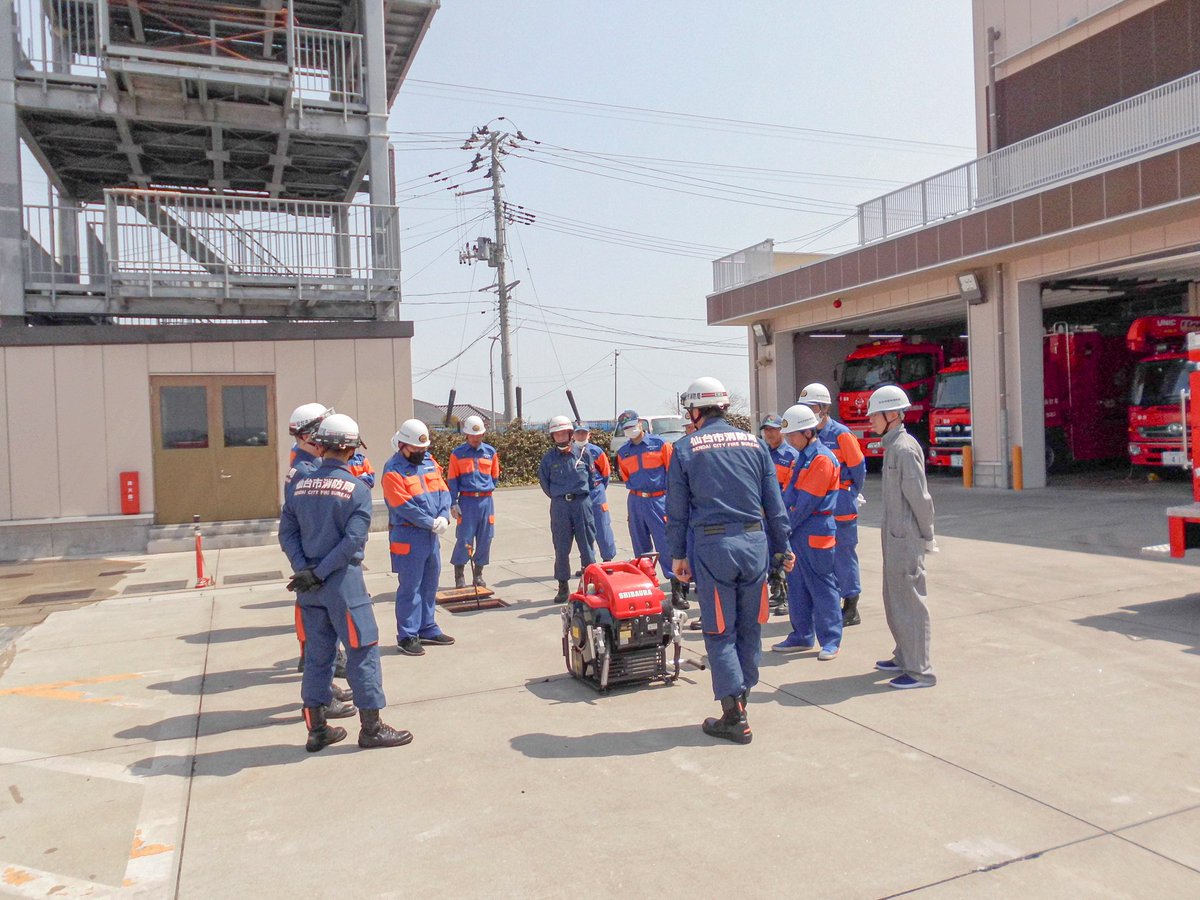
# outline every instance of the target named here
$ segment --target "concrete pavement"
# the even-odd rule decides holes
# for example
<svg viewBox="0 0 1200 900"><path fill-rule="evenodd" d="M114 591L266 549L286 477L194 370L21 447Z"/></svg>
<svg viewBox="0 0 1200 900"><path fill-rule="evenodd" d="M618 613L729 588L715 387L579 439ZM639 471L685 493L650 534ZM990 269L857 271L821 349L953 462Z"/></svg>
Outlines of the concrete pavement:
<svg viewBox="0 0 1200 900"><path fill-rule="evenodd" d="M459 643L412 660L395 654L386 540L373 534L366 562L381 632L388 721L417 735L408 748L360 752L352 739L314 755L304 753L290 596L283 589L285 558L273 547L213 551L216 589L174 589L195 576L190 554L0 566L0 894L16 896L288 896L566 897L580 894L880 897L912 891L925 896L1198 896L1200 884L1200 730L1194 710L1200 681L1200 599L1193 565L1136 559L1130 546L1160 542L1153 511L1185 496L1186 484L1081 486L1021 495L965 492L949 479L934 479L943 552L928 559L938 687L898 693L871 664L892 649L877 597L880 571L878 532L863 527L864 625L849 629L838 660L764 654L763 680L750 696L754 743L744 748L707 738L697 724L716 711L698 633L687 633L684 676L678 684L596 693L565 675L550 567L546 501L535 488L497 493L498 536L488 577L508 608L438 617ZM620 487L612 491L619 545L629 549ZM787 632L786 620L775 618L763 629L766 646Z"/></svg>

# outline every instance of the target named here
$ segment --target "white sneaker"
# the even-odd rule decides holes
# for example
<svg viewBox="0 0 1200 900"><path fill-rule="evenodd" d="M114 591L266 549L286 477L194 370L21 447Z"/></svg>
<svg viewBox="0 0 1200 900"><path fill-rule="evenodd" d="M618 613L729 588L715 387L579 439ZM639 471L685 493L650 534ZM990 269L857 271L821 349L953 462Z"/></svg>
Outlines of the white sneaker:
<svg viewBox="0 0 1200 900"><path fill-rule="evenodd" d="M818 654L817 659L823 661L827 661L835 659L838 655L839 650L837 649L830 650L822 649Z"/></svg>

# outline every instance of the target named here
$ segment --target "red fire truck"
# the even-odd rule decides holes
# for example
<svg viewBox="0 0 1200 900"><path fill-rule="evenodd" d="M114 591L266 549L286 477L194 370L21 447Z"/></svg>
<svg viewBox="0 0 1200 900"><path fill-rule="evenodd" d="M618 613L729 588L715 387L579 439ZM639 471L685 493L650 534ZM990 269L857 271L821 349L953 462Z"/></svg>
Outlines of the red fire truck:
<svg viewBox="0 0 1200 900"><path fill-rule="evenodd" d="M1182 415L1180 419L1182 444L1180 452L1185 458L1185 467L1191 469L1193 496L1192 504L1167 508L1169 542L1166 547L1171 557L1182 558L1188 549L1200 548L1200 411L1193 399L1200 399L1200 330L1186 334L1184 359L1187 364L1180 401ZM1161 552L1161 547L1144 548L1154 553Z"/></svg>
<svg viewBox="0 0 1200 900"><path fill-rule="evenodd" d="M839 419L854 433L867 457L881 457L883 453L881 440L871 432L867 415L868 398L874 389L885 384L895 384L904 389L913 405L905 414L905 426L923 443L928 432L927 421L936 375L952 355L962 355L963 341L956 339L939 342L915 336L883 339L859 346L847 356L841 377L838 404Z"/></svg>
<svg viewBox="0 0 1200 900"><path fill-rule="evenodd" d="M1190 466L1183 451L1184 423L1181 414L1181 393L1187 390L1190 366L1185 348L1188 333L1200 332L1200 317L1176 316L1151 316L1137 319L1131 324L1126 339L1129 350L1141 358L1135 370L1128 408L1128 452L1132 464L1142 466Z"/></svg>
<svg viewBox="0 0 1200 900"><path fill-rule="evenodd" d="M1121 337L1103 335L1092 326L1059 326L1044 336L1043 347L1046 467L1051 471L1073 460L1080 461L1119 458L1125 454L1126 422L1125 403L1134 359ZM962 466L962 447L971 443L969 367L964 359L938 372L931 410L929 464L936 466Z"/></svg>

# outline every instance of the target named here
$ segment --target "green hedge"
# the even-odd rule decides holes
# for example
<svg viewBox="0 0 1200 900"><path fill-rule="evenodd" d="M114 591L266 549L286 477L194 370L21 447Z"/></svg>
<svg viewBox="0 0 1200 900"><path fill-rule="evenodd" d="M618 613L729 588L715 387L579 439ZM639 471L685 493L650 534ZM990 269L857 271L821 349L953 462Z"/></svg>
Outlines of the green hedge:
<svg viewBox="0 0 1200 900"><path fill-rule="evenodd" d="M487 432L484 440L495 447L501 459L500 487L537 484L539 462L551 445L550 436L543 430L526 430L519 420L514 422L503 432ZM458 432L436 431L432 435L430 452L444 469L448 468L450 452L465 441L464 436ZM608 452L612 434L604 431L592 431L591 441ZM746 416L731 415L727 418L736 427L750 432L750 421Z"/></svg>

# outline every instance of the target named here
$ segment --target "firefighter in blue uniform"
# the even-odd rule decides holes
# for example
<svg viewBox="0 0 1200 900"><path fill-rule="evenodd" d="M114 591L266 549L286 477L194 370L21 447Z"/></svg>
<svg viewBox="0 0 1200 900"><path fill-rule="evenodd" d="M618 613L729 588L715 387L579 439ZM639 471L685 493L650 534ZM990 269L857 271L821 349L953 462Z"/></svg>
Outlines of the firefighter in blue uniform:
<svg viewBox="0 0 1200 900"><path fill-rule="evenodd" d="M725 419L730 397L720 381L705 376L693 382L681 399L689 419L700 428L677 441L669 478L667 526L674 574L681 582L694 576L715 697L722 705L722 717L706 719L701 727L707 734L744 744L752 739L746 713L748 694L757 682L761 650L761 624L767 620L768 606L766 580L770 555L780 553L785 571L794 563L787 549L787 520L774 467L764 442L730 425ZM689 551L689 532L695 540Z"/></svg>
<svg viewBox="0 0 1200 900"><path fill-rule="evenodd" d="M403 422L391 440L395 452L384 467L381 480L389 516L389 536L392 571L398 575L395 604L398 649L403 655L420 656L425 654L424 645L452 645L455 639L442 632L435 620L436 595L440 573L440 538L449 528L450 496L439 463L426 453L430 443L428 428L420 420L410 419Z"/></svg>
<svg viewBox="0 0 1200 900"><path fill-rule="evenodd" d="M562 603L569 599L570 553L572 541L578 547L582 570L595 561L592 553L595 531L591 499L591 491L595 481L595 468L588 453L574 450L571 443L572 423L566 416L557 416L550 421L548 431L555 445L544 454L539 466L539 484L550 501L550 519L554 556L554 576L558 588L553 602Z"/></svg>
<svg viewBox="0 0 1200 900"><path fill-rule="evenodd" d="M307 647L308 663L300 686L308 735L306 749L312 753L346 738L346 729L327 725L328 710L334 699L331 686L336 648L339 639L347 649L347 675L358 702L361 725L358 743L363 748L401 746L413 740L411 732L394 729L380 721L380 710L386 706L378 650L378 630L361 566L371 521L371 491L350 473L347 462L361 444L358 425L348 416L336 414L324 417L313 440L326 450L319 466L295 479L280 516L279 541L295 573L287 588L297 594L299 614L296 622Z"/></svg>
<svg viewBox="0 0 1200 900"><path fill-rule="evenodd" d="M496 448L482 440L486 430L482 417L472 414L463 421L462 430L466 440L451 452L446 475L451 501L450 512L456 521L455 544L451 557L456 588L465 588L465 565L469 560L472 564L472 581L475 586L486 587L482 571L490 561L490 549L494 535L494 509L493 496L500 474L500 460Z"/></svg>
<svg viewBox="0 0 1200 900"><path fill-rule="evenodd" d="M611 476L611 466L607 453L599 446L590 442L590 430L586 424L577 423L572 434L573 448L588 454L595 469L594 485L591 491L591 501L597 547L602 561L607 562L613 560L617 554L614 532L612 526L607 495L607 489Z"/></svg>
<svg viewBox="0 0 1200 900"><path fill-rule="evenodd" d="M314 442L316 432L324 417L334 414L334 410L319 403L314 402L300 405L292 413L289 420L289 434L296 440L289 454L289 469L283 486L285 502L290 493L291 486L297 477L309 473L320 465L323 449ZM346 655L343 647L338 645L335 668L335 678L346 678ZM350 691L334 686L335 699L340 703L353 697ZM301 638L297 671L303 673L305 666L305 643ZM340 717L335 704L333 717ZM297 603L296 614L297 622L299 618L299 607Z"/></svg>
<svg viewBox="0 0 1200 900"><path fill-rule="evenodd" d="M670 569L666 530L666 495L668 471L674 446L644 431L638 413L628 408L619 415L618 427L628 439L616 452L619 471L627 489L628 524L634 553L639 556L657 549L664 576L670 580L672 607L683 610L691 607L684 595L682 585Z"/></svg>
<svg viewBox="0 0 1200 900"><path fill-rule="evenodd" d="M792 469L799 455L798 451L785 441L782 434L782 416L772 413L765 416L760 425L760 434L767 446L774 464L781 491L785 489L791 479ZM779 560L772 558L768 579L769 594L772 610L775 614L782 614L787 611L787 578L779 564Z"/></svg>
<svg viewBox="0 0 1200 900"><path fill-rule="evenodd" d="M772 647L773 651L784 653L804 652L813 649L815 639L820 645L818 660L827 661L837 658L842 636L842 617L834 565L836 530L833 514L838 488L838 463L832 452L819 441L817 416L809 406L798 404L784 412L782 432L800 454L783 497L789 521L789 541L798 561L789 576L788 601L792 630L786 639Z"/></svg>
<svg viewBox="0 0 1200 900"><path fill-rule="evenodd" d="M817 415L820 425L819 437L822 443L832 451L839 464L839 486L834 512L836 527L835 570L842 607L843 626L860 625L861 619L858 609L861 587L860 567L857 555L858 535L857 529L858 509L866 501L861 497L865 482L866 462L859 442L844 424L836 421L830 415L832 401L828 387L819 383L811 383L801 391L798 402L811 407Z"/></svg>

